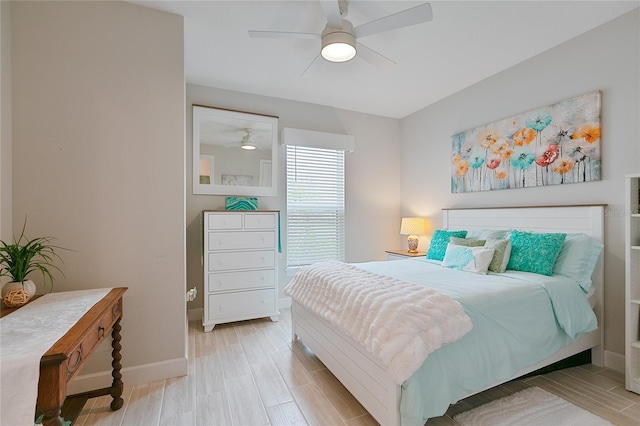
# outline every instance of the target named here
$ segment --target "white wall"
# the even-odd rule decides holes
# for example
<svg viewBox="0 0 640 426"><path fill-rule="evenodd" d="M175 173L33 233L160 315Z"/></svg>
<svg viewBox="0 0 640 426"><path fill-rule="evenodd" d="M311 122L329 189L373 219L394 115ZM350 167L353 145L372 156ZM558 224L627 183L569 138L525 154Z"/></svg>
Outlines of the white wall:
<svg viewBox="0 0 640 426"><path fill-rule="evenodd" d="M16 232L28 215L28 235L52 235L60 245L75 251L63 252L65 276L55 282L55 291L122 286L130 288L124 297L123 350L124 381L129 384L186 374L185 233L185 209L183 17L122 2L46 2L12 2L13 74L13 221ZM95 354L85 372L110 370L110 352L106 350ZM39 292L45 291L41 277L35 274Z"/></svg>
<svg viewBox="0 0 640 426"><path fill-rule="evenodd" d="M186 115L187 119L187 158L191 159L192 121L192 104L197 104L263 114L278 116L280 130L285 127L351 135L355 137L355 152L347 154L345 162L346 194L346 260L350 262L385 259L384 250L397 248L397 239L399 230L400 180L399 121L395 119L353 112L317 105L199 86L187 85ZM187 179L187 282L190 287L197 286L199 294L203 295L203 276L200 261L200 212L204 209L224 208L224 196L193 195L191 179ZM259 208L282 210L282 242L283 254L279 257L280 275L280 297L284 297L282 290L289 280L284 271L286 264L286 224L285 147L279 146L278 197L258 197ZM188 309L193 311L203 308L203 297L199 296L197 300L189 303ZM187 176L191 176L191 161L187 162Z"/></svg>
<svg viewBox="0 0 640 426"><path fill-rule="evenodd" d="M609 215L605 221L605 349L618 354L624 354L624 216L624 174L640 171L640 77L640 9L632 12L496 75L403 119L401 123L402 143L402 213L418 212L430 218L435 228L441 225L441 207L541 205L588 203L607 203ZM595 90L602 92L602 181L588 183L461 194L451 194L450 187L451 136L458 132Z"/></svg>
<svg viewBox="0 0 640 426"><path fill-rule="evenodd" d="M0 83L0 239L4 241L10 241L12 236L12 138L12 99L11 35L11 2L1 1L0 6L0 62L1 66Z"/></svg>

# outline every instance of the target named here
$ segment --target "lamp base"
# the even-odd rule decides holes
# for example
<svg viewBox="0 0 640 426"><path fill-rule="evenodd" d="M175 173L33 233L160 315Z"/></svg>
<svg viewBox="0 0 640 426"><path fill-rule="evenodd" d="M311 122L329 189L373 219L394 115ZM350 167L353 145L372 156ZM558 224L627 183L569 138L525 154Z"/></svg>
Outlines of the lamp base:
<svg viewBox="0 0 640 426"><path fill-rule="evenodd" d="M410 235L407 240L408 242L409 253L416 253L419 251L417 250L419 241L418 237L414 235Z"/></svg>

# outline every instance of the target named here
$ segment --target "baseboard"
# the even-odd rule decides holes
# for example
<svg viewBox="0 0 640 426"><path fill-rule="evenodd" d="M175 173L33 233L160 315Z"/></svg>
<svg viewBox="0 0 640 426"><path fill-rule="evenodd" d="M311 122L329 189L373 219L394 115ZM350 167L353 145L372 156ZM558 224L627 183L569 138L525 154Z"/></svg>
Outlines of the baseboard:
<svg viewBox="0 0 640 426"><path fill-rule="evenodd" d="M609 351L605 350L604 357L604 363L605 367L613 369L613 370L623 374L625 373L625 356Z"/></svg>
<svg viewBox="0 0 640 426"><path fill-rule="evenodd" d="M204 308L197 308L195 309L191 309L187 311L188 319L189 322L193 321L197 321L202 322L203 317L204 313Z"/></svg>
<svg viewBox="0 0 640 426"><path fill-rule="evenodd" d="M126 386L144 384L156 381L188 375L188 359L184 357L160 362L125 368L121 370L123 382ZM88 374L77 376L67 389L67 394L71 395L111 386L112 382L111 370Z"/></svg>

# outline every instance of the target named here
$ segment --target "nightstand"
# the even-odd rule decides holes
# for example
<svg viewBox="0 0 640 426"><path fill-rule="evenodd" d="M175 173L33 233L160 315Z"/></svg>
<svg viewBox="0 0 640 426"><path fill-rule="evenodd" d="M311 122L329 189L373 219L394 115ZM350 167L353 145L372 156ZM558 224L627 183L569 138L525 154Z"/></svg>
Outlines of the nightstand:
<svg viewBox="0 0 640 426"><path fill-rule="evenodd" d="M387 256L387 260L390 261L400 260L404 260L417 257L422 257L426 256L426 252L409 253L407 250L386 250Z"/></svg>

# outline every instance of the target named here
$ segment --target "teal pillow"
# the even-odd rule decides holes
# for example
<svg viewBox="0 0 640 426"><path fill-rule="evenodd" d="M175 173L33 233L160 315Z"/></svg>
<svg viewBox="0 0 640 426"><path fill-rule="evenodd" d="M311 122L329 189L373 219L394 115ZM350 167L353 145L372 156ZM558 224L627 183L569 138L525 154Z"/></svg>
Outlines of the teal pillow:
<svg viewBox="0 0 640 426"><path fill-rule="evenodd" d="M429 249L426 255L426 259L430 259L442 261L446 252L447 245L450 241L450 237L466 238L467 230L450 231L446 230L436 230L433 235L430 244Z"/></svg>
<svg viewBox="0 0 640 426"><path fill-rule="evenodd" d="M566 236L564 233L535 233L513 230L510 239L512 247L507 269L527 272L531 272L549 276L552 275L554 265Z"/></svg>
<svg viewBox="0 0 640 426"><path fill-rule="evenodd" d="M583 233L577 234L568 234L563 243L553 268L553 274L559 274L570 278L574 280L580 285L584 292L588 292L592 284L591 277L596 265L598 259L603 248L603 244L589 236Z"/></svg>

